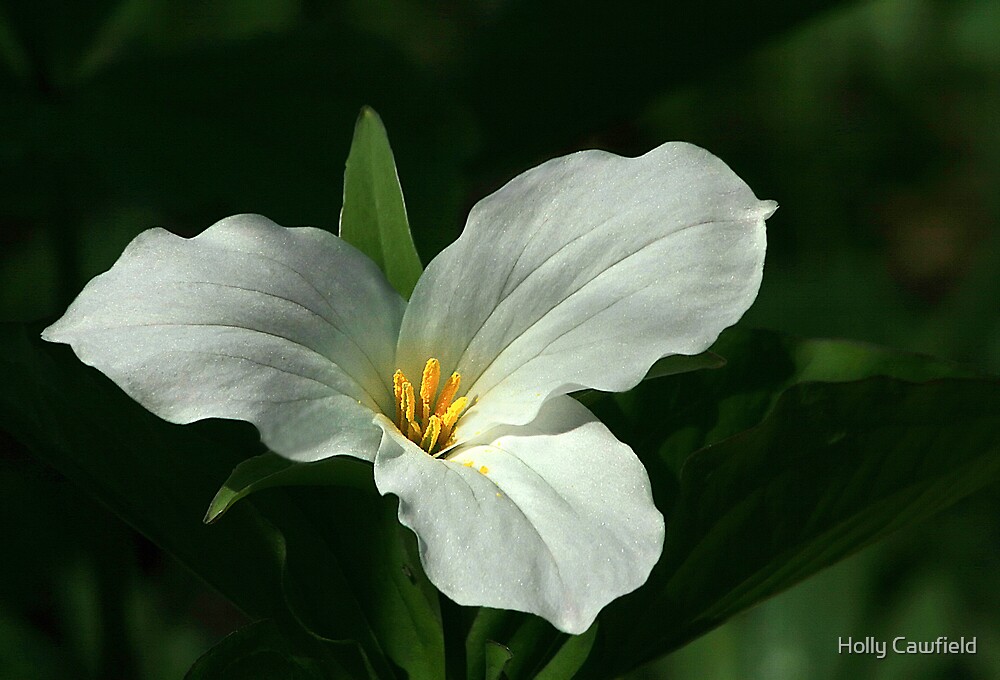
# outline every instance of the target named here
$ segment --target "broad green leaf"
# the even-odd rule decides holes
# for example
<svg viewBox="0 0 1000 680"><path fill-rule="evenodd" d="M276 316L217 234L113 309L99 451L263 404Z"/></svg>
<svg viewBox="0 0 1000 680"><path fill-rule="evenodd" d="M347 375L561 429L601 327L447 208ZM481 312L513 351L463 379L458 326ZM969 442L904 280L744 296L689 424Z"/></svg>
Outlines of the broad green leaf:
<svg viewBox="0 0 1000 680"><path fill-rule="evenodd" d="M563 644L552 658L535 676L535 680L563 680L574 677L589 656L595 640L598 627L596 621L589 629L579 636L571 636Z"/></svg>
<svg viewBox="0 0 1000 680"><path fill-rule="evenodd" d="M272 488L255 494L250 503L260 507L282 532L288 542L290 587L287 594L291 608L301 625L313 635L332 641L358 639L370 657L388 659L394 667L375 669L379 677L444 677L444 643L437 593L422 571L413 534L399 524L396 518L398 504L394 497L380 497L370 477L367 489L347 486L329 487L303 486L293 489ZM344 611L353 611L355 607L365 626L347 628L341 618ZM293 499L290 509L285 499ZM357 638L359 631L368 637Z"/></svg>
<svg viewBox="0 0 1000 680"><path fill-rule="evenodd" d="M285 632L303 629L327 641L321 648L354 674L369 668L376 677L431 676L442 666L443 646L436 598L418 565L412 534L403 534L395 518L395 500L379 497L369 476L368 487L312 487L305 489L268 488L233 508L212 527L201 523L205 507L220 484L245 455L261 451L254 428L220 421L174 426L148 413L97 372L81 364L67 347L42 343L36 330L6 324L0 328L0 361L6 380L0 382L0 425L26 444L36 455L92 493L115 512L219 590L252 617L274 619Z"/></svg>
<svg viewBox="0 0 1000 680"><path fill-rule="evenodd" d="M647 380L704 369L714 369L723 367L726 362L724 358L713 352L704 352L697 355L674 355L662 358L653 364L643 379Z"/></svg>
<svg viewBox="0 0 1000 680"><path fill-rule="evenodd" d="M356 488L370 488L372 473L371 466L352 458L344 457L335 457L311 463L297 463L270 452L240 462L214 497L204 518L205 523L214 523L235 503L253 492L272 487L309 485L326 486L352 486Z"/></svg>
<svg viewBox="0 0 1000 680"><path fill-rule="evenodd" d="M68 347L41 342L37 331L15 324L0 325L0 365L5 379L0 382L0 426L21 441L37 456L90 492L116 513L193 570L253 617L279 617L284 608L280 585L282 563L280 539L251 505L236 509L226 526L206 527L199 520L218 483L244 454L260 450L252 429L223 423L201 423L188 427L173 426L148 413L102 376L79 362Z"/></svg>
<svg viewBox="0 0 1000 680"><path fill-rule="evenodd" d="M382 498L376 493L370 464L341 456L313 463L295 463L269 452L242 462L230 476L211 504L205 521L215 521L237 501L254 492L281 487L327 487L314 494L302 488L294 492L300 508L306 508L311 531L301 531L302 516L293 513L282 522L282 511L270 497L261 499L301 561L291 567L293 571L301 564L306 567L299 580L312 584L313 591L296 593L293 608L305 628L322 637L335 639L345 631L331 613L337 611L345 588L361 603L361 610L374 634L369 641L414 677L434 677L443 673L443 639L437 593L422 572L413 535L396 521L396 499ZM340 588L330 588L330 582L309 577L326 573L345 573L348 578Z"/></svg>
<svg viewBox="0 0 1000 680"><path fill-rule="evenodd" d="M501 645L510 652L511 657L504 667L505 676L514 680L546 677L552 680L562 677L569 678L582 665L593 642L596 625L580 636L572 636L559 631L546 621L536 616L519 612L482 607L477 609L466 637L466 677L470 680L483 677L484 669L488 668L488 658L484 657L482 650L487 649L490 643Z"/></svg>
<svg viewBox="0 0 1000 680"><path fill-rule="evenodd" d="M600 399L585 402L601 420L610 426L618 438L629 443L640 455L647 467L670 467L675 474L689 454L709 444L719 441L758 424L784 390L796 384L809 381L832 382L852 381L882 375L918 382L945 377L977 377L976 371L945 360L897 351L861 342L824 339L805 339L768 331L751 331L735 328L725 331L710 352L725 359L725 367L719 370L679 374L660 380L646 380L629 392L615 395L600 394Z"/></svg>
<svg viewBox="0 0 1000 680"><path fill-rule="evenodd" d="M712 352L704 352L697 355L674 355L662 358L656 361L643 378L643 381L705 369L714 369L724 367L727 361L722 357ZM590 406L607 396L595 390L586 389L573 393L573 396L584 404Z"/></svg>
<svg viewBox="0 0 1000 680"><path fill-rule="evenodd" d="M483 654L485 661L485 669L484 680L502 680L505 676L504 670L514 655L507 647L495 642L490 641L485 644Z"/></svg>
<svg viewBox="0 0 1000 680"><path fill-rule="evenodd" d="M344 176L344 199L340 222L340 236L366 254L382 269L389 281L403 297L408 298L422 271L422 267L411 236L406 210L393 156L384 127L378 115L370 108L364 107L358 118Z"/></svg>
<svg viewBox="0 0 1000 680"><path fill-rule="evenodd" d="M728 359L727 369L704 374L701 384L686 379L651 381L604 407L615 419L614 428L637 434L644 413L663 413L654 431L639 439L638 450L651 474L656 502L668 518L665 552L646 585L612 604L601 615L597 643L580 677L610 677L667 653L738 613L903 526L911 525L1000 478L1000 380L964 376L972 373L947 362L847 342L798 340L772 333L730 333L713 349Z"/></svg>
<svg viewBox="0 0 1000 680"><path fill-rule="evenodd" d="M198 659L185 676L185 680L270 680L277 678L292 680L321 680L330 677L330 672L336 672L336 677L355 678L342 668L322 668L317 661L300 655L278 626L271 620L262 620L249 625L229 635Z"/></svg>
<svg viewBox="0 0 1000 680"><path fill-rule="evenodd" d="M521 620L521 615L515 612L500 610L484 607L469 610L474 612L466 637L465 644L466 674L467 680L474 680L484 676L486 669L486 659L485 655L486 645L491 641L504 638L508 635L504 630L505 622Z"/></svg>

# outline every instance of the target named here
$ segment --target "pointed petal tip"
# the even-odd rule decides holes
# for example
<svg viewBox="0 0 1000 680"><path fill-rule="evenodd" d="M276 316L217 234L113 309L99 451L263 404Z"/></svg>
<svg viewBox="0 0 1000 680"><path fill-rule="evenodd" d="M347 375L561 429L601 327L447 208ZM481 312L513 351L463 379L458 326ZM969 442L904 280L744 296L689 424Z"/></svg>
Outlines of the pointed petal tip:
<svg viewBox="0 0 1000 680"><path fill-rule="evenodd" d="M593 625L603 607L596 609L592 607L581 608L570 602L564 602L562 608L549 616L543 617L555 628L561 632L571 635L582 635Z"/></svg>
<svg viewBox="0 0 1000 680"><path fill-rule="evenodd" d="M758 209L760 215L760 219L767 220L775 213L779 206L777 202L773 200L765 200L759 202Z"/></svg>
<svg viewBox="0 0 1000 680"><path fill-rule="evenodd" d="M63 319L61 318L48 326L40 333L40 336L43 341L55 343L64 343L66 341L60 337L59 328Z"/></svg>
<svg viewBox="0 0 1000 680"><path fill-rule="evenodd" d="M644 584L663 551L664 518L653 502L647 474L632 450L616 438L588 411L569 396L551 400L531 427L495 429L478 444L467 443L452 460L435 460L397 434L384 438L374 465L376 485L382 495L393 494L399 498L399 521L416 534L421 547L420 558L429 579L445 596L464 606L484 606L532 613L549 621L556 629L575 636L586 631L608 603ZM392 427L387 418L381 424Z"/></svg>

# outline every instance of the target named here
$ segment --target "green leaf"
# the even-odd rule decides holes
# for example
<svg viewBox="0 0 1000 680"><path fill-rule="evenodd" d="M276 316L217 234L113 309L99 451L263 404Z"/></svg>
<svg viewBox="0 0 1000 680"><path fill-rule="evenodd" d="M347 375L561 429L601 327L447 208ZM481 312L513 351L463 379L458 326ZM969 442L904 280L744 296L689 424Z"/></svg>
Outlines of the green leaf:
<svg viewBox="0 0 1000 680"><path fill-rule="evenodd" d="M41 342L37 331L8 324L0 327L0 366L6 379L0 382L0 423L39 457L85 488L130 524L173 555L253 617L273 619L286 634L308 632L318 640L319 649L355 674L364 674L366 668L378 677L434 677L443 666L443 643L436 595L421 571L412 534L404 533L395 518L395 499L379 497L369 476L367 486L286 488L270 487L227 511L225 517L210 527L201 523L206 503L242 458L261 449L256 430L243 423L212 421L179 426L162 421L144 410L98 372L81 364L67 347ZM270 469L279 480L290 481L300 473L282 472L272 459L264 458L244 467L244 471Z"/></svg>
<svg viewBox="0 0 1000 680"><path fill-rule="evenodd" d="M413 242L394 159L383 124L374 110L365 106L358 118L344 176L344 200L340 223L340 236L370 257L382 270L391 284L403 297L408 298L423 270Z"/></svg>
<svg viewBox="0 0 1000 680"><path fill-rule="evenodd" d="M726 360L722 357L712 352L704 352L697 355L674 355L662 358L656 361L643 378L643 381L705 369L716 369L725 366ZM608 395L595 390L586 389L571 394L578 400L589 407L597 403Z"/></svg>
<svg viewBox="0 0 1000 680"><path fill-rule="evenodd" d="M562 680L574 677L577 672L583 665L588 657L595 642L598 625L596 621L589 629L579 636L570 636L554 656L535 676L535 680Z"/></svg>
<svg viewBox="0 0 1000 680"><path fill-rule="evenodd" d="M254 430L231 423L201 423L188 427L173 426L151 415L93 369L83 366L67 347L41 342L37 331L14 323L0 325L0 367L6 379L0 382L0 426L26 445L34 454L83 487L153 541L177 557L251 616L278 618L285 607L280 587L281 570L280 539L251 506L235 509L225 527L205 527L200 521L206 500L244 454L260 450Z"/></svg>
<svg viewBox="0 0 1000 680"><path fill-rule="evenodd" d="M596 625L580 636L572 636L556 630L550 623L536 616L519 612L482 607L477 609L466 638L467 679L471 680L482 677L488 665L488 658L482 654L490 643L501 645L510 652L511 657L504 667L505 676L514 679L534 679L544 677L552 680L571 677L584 662L594 641Z"/></svg>
<svg viewBox="0 0 1000 680"><path fill-rule="evenodd" d="M444 676L444 642L437 592L424 575L418 558L415 535L400 525L396 517L398 503L394 497L379 497L370 478L369 488L304 486L293 489L274 488L256 493L250 503L259 507L280 528L288 543L290 586L287 590L288 601L300 624L313 635L329 640L359 640L370 657L387 660L405 672L395 673L392 665L376 669L378 676L432 678ZM364 626L342 620L346 612L359 617Z"/></svg>
<svg viewBox="0 0 1000 680"><path fill-rule="evenodd" d="M708 351L697 355L673 355L659 359L649 370L643 380L647 380L694 371L705 369L714 369L723 367L726 362L724 358L713 352Z"/></svg>
<svg viewBox="0 0 1000 680"><path fill-rule="evenodd" d="M370 464L347 457L337 457L313 463L295 463L269 452L242 462L215 496L205 520L214 522L237 501L254 492L291 486L324 488L313 494L303 488L294 492L298 507L305 510L305 516L282 509L271 496L257 498L278 524L298 559L288 570L298 575L297 582L310 584L310 590L293 593L292 608L302 625L315 634L333 640L344 634L342 622L330 613L340 611L345 588L359 601L358 615L365 618L373 634L368 642L416 677L435 677L443 673L443 639L437 593L421 569L413 534L399 524L396 518L397 501L377 495ZM340 585L320 575L342 573L347 577ZM302 531L303 519L311 530Z"/></svg>
<svg viewBox="0 0 1000 680"><path fill-rule="evenodd" d="M204 518L205 523L212 523L219 519L233 504L252 493L263 489L281 486L315 485L320 486L352 486L356 488L370 488L372 479L371 466L350 457L335 457L311 463L297 463L272 452L268 452L244 461L237 465L211 502Z"/></svg>
<svg viewBox="0 0 1000 680"><path fill-rule="evenodd" d="M484 680L500 680L505 677L504 670L507 665L513 657L512 653L506 646L491 641L486 643L484 647L485 669Z"/></svg>
<svg viewBox="0 0 1000 680"><path fill-rule="evenodd" d="M639 454L648 468L668 466L676 474L686 458L696 450L757 425L783 392L791 386L808 381L833 382L852 381L882 375L909 381L924 381L945 377L978 377L975 371L945 360L892 350L861 342L824 339L805 339L768 331L751 331L735 328L724 331L710 353L725 358L725 370L678 374L663 380L648 380L626 393L612 395L597 393L600 397L585 402L601 420L610 426L620 440L628 442ZM656 427L650 427L650 413L657 413Z"/></svg>
<svg viewBox="0 0 1000 680"><path fill-rule="evenodd" d="M729 333L715 350L727 357L727 369L704 374L702 383L681 379L651 381L615 401L609 412L618 431L638 427L642 414L663 413L653 433L639 439L639 450L653 482L655 500L668 519L665 552L645 586L613 603L601 615L598 639L580 677L604 677L621 673L682 645L748 607L800 581L899 528L914 524L1000 478L1000 418L994 405L1000 400L1000 380L965 376L974 373L948 362L848 342L799 340L770 333Z"/></svg>
<svg viewBox="0 0 1000 680"><path fill-rule="evenodd" d="M336 677L360 677L348 674L344 668L323 668L317 661L299 655L277 625L271 619L253 623L229 635L198 659L185 676L185 680L270 680L277 678L292 680L321 680L333 676L329 673L336 672Z"/></svg>

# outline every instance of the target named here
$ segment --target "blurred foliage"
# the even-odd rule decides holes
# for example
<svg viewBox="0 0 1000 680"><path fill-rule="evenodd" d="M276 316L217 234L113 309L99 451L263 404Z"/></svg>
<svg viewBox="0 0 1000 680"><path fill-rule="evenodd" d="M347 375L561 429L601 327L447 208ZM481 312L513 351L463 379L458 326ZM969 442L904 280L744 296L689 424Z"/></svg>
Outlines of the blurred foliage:
<svg viewBox="0 0 1000 680"><path fill-rule="evenodd" d="M381 0L377 2L130 0L71 3L11 0L0 10L0 319L54 318L91 277L110 266L133 235L155 224L189 236L226 215L253 210L288 225L336 226L351 130L361 105L374 105L389 128L418 248L425 263L458 233L470 205L514 174L556 154L593 146L634 155L668 139L692 140L724 158L762 196L782 204L769 226L770 251L761 295L743 323L814 336L850 337L967 362L986 372L1000 372L1000 323L997 272L1000 268L1000 49L1000 2L972 0L914 0L690 3L669 8L636 0L612 5L526 0ZM1000 507L988 491L753 610L635 677L718 678L1000 678ZM8 440L0 454L0 518L8 543L0 581L0 677L36 678L90 677L173 678L244 618L169 559ZM980 636L978 656L867 660L835 655L836 636L906 634Z"/></svg>

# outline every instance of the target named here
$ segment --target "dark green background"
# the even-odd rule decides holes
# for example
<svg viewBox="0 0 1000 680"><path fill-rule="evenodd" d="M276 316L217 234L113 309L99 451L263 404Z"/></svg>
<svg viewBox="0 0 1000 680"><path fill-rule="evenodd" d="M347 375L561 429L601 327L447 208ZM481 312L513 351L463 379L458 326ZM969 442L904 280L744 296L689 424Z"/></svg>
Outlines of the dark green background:
<svg viewBox="0 0 1000 680"><path fill-rule="evenodd" d="M415 0L343 3L132 0L65 3L46 1L4 3L0 14L0 320L55 318L89 278L109 267L133 235L155 224L189 236L233 212L260 212L285 225L337 226L344 166L356 116L365 103L379 111L390 134L418 248L425 262L458 234L469 206L513 175L553 156L590 146L635 155L672 138L699 143L727 161L759 194L782 204L769 225L769 251L763 289L743 324L809 335L860 339L962 361L989 373L1000 373L1000 191L1000 3L986 0L917 0L768 2L616 3L613 9L566 1L419 2ZM702 678L1000 678L1000 516L995 488L846 562L745 614L637 677ZM177 678L202 651L243 622L240 613L5 436L0 454L0 527L6 543L0 567L0 678L104 677ZM977 657L893 658L875 663L836 655L837 636L979 636Z"/></svg>

